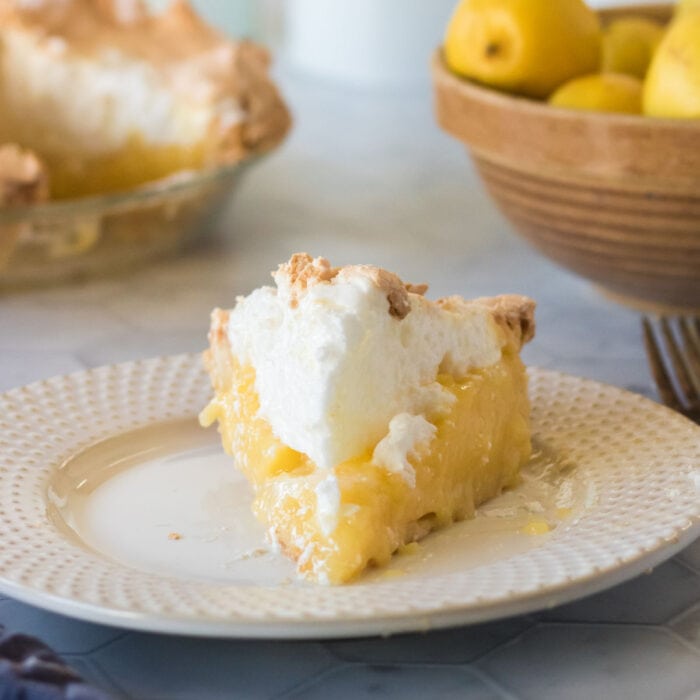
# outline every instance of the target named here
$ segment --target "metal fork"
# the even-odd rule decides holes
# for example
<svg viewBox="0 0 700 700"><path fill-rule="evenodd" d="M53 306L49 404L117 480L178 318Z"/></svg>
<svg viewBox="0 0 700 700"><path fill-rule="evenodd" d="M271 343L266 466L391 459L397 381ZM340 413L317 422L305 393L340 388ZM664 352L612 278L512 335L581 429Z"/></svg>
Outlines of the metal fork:
<svg viewBox="0 0 700 700"><path fill-rule="evenodd" d="M642 322L645 347L652 373L662 401L671 408L700 423L700 318L687 316L667 317L662 316L654 319L643 317Z"/></svg>

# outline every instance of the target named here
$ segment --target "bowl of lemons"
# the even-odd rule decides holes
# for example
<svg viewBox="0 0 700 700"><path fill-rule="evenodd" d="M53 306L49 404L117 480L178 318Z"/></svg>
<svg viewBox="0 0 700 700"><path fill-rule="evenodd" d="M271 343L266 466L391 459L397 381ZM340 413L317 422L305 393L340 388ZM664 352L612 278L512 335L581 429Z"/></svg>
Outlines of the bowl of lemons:
<svg viewBox="0 0 700 700"><path fill-rule="evenodd" d="M552 260L593 281L610 295L639 307L698 311L700 307L700 0L682 0L676 5L648 5L616 7L596 12L582 0L462 0L457 6L433 62L436 114L441 126L467 146L490 195L518 232Z"/></svg>

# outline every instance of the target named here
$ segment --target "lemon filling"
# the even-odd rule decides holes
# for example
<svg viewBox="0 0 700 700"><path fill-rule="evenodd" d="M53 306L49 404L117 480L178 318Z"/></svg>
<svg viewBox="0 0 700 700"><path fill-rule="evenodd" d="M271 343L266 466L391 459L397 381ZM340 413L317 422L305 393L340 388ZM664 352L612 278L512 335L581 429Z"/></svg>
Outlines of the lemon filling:
<svg viewBox="0 0 700 700"><path fill-rule="evenodd" d="M504 353L503 359L492 366L474 370L459 381L442 375L438 380L456 399L447 414L429 421L425 418L416 419L418 439L403 453L393 444L391 449L381 449L391 442L392 426L373 450L328 469L319 469L310 459L283 444L273 433L269 423L259 416L259 401L255 388L255 370L233 363L232 384L218 393L201 415L203 426L218 421L224 446L253 485L255 496L253 510L285 553L296 560L300 575L324 583L341 583L353 579L369 566L386 564L400 546L418 540L436 528L473 516L478 504L517 483L520 466L530 457L529 411L524 368L516 353ZM394 468L401 459L405 461L401 470Z"/></svg>

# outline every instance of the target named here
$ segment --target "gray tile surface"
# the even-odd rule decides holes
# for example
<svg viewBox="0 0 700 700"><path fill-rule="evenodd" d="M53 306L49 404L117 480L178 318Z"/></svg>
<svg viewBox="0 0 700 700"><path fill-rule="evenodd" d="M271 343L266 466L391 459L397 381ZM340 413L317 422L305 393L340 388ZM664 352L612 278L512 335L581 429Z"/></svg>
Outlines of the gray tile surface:
<svg viewBox="0 0 700 700"><path fill-rule="evenodd" d="M10 389L58 375L68 374L86 368L74 352L53 352L27 348L23 350L0 350L0 391L5 391Z"/></svg>
<svg viewBox="0 0 700 700"><path fill-rule="evenodd" d="M520 617L494 623L434 632L429 634L404 635L386 639L352 640L330 642L325 644L333 654L341 660L377 664L462 664L472 661L498 646L516 637L533 624L533 619L526 617Z"/></svg>
<svg viewBox="0 0 700 700"><path fill-rule="evenodd" d="M114 678L125 691L135 697L171 697L178 700L200 697L236 697L265 698L277 695L331 667L334 659L320 643L208 640L180 637L163 637L129 632L89 656L108 677Z"/></svg>
<svg viewBox="0 0 700 700"><path fill-rule="evenodd" d="M604 592L559 608L544 614L543 619L578 622L605 622L661 624L668 621L696 603L700 602L700 577L682 564L672 561L658 567L652 572L644 574L629 582Z"/></svg>
<svg viewBox="0 0 700 700"><path fill-rule="evenodd" d="M693 646L700 652L700 603L696 606L685 611L674 620L670 626L672 630Z"/></svg>
<svg viewBox="0 0 700 700"><path fill-rule="evenodd" d="M687 566L692 569L697 573L700 574L700 540L697 540L694 544L685 549L683 553L680 556L681 561Z"/></svg>
<svg viewBox="0 0 700 700"><path fill-rule="evenodd" d="M110 694L116 700L128 700L129 696L120 685L117 684L114 679L107 675L90 657L81 655L71 654L64 654L63 657L66 663L78 673L87 684L100 689Z"/></svg>
<svg viewBox="0 0 700 700"><path fill-rule="evenodd" d="M77 621L11 600L5 600L0 603L0 621L7 631L12 633L19 632L39 637L56 652L60 654L81 654L86 655L111 642L120 634L112 628Z"/></svg>
<svg viewBox="0 0 700 700"><path fill-rule="evenodd" d="M409 666L363 665L339 667L307 684L283 698L302 700L358 700L364 698L430 698L436 700L500 700L505 696L496 688L476 675L472 670L453 667Z"/></svg>
<svg viewBox="0 0 700 700"><path fill-rule="evenodd" d="M685 698L700 687L700 656L687 648L665 629L653 627L602 625L564 625L542 624L511 643L482 659L477 665L517 697L523 700L589 700L593 698L612 698L624 700Z"/></svg>

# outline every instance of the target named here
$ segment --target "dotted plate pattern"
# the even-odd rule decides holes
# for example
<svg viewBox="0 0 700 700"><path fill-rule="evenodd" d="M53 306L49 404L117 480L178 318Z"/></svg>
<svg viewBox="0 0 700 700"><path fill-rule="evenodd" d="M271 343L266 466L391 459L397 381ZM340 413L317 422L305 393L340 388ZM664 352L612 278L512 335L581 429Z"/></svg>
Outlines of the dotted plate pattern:
<svg viewBox="0 0 700 700"><path fill-rule="evenodd" d="M623 581L665 560L700 535L700 429L685 418L640 396L590 381L549 371L530 369L530 390L533 406L533 428L537 441L576 465L597 495L575 522L558 529L538 548L467 571L417 579L393 579L338 587L296 586L277 587L222 585L147 573L121 565L72 541L46 516L50 478L65 460L100 440L162 421L195 416L212 393L198 355L190 354L111 366L47 380L0 395L0 590L23 601L75 617L135 629L214 636L299 638L383 634L482 621L556 605Z"/></svg>

